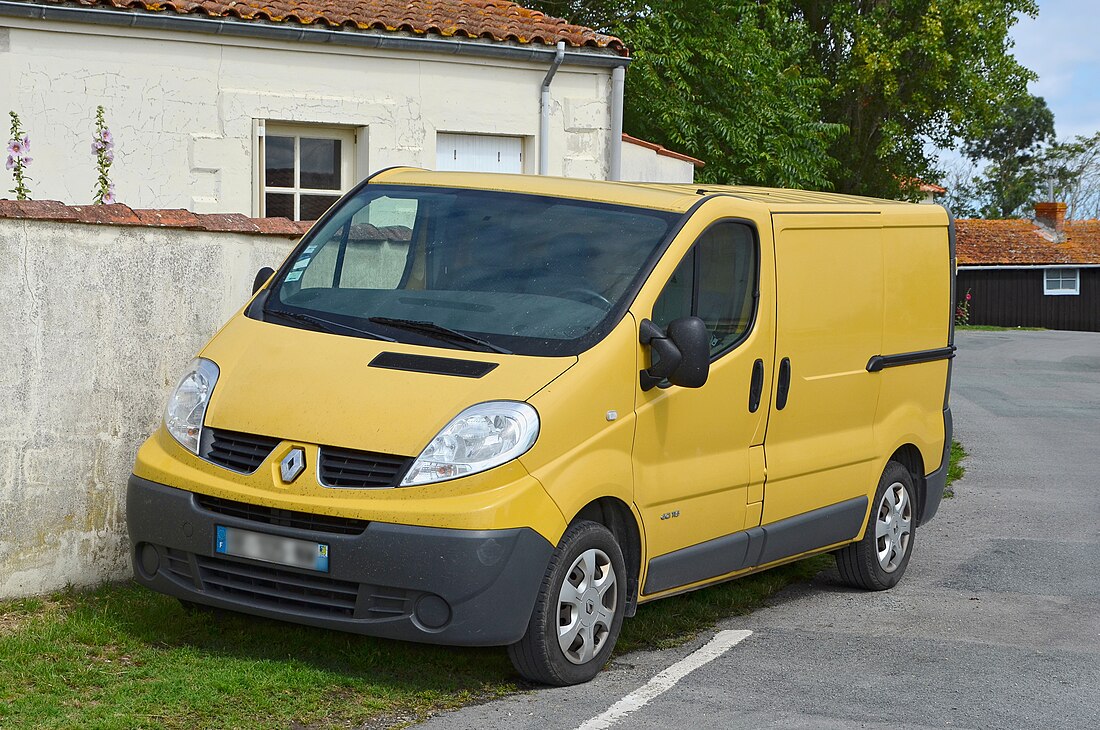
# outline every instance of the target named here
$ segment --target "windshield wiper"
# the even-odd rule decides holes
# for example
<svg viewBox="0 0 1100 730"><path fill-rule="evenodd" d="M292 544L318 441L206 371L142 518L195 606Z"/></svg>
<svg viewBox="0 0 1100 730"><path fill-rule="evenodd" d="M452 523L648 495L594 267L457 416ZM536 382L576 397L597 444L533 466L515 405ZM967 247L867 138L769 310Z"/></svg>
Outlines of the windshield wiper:
<svg viewBox="0 0 1100 730"><path fill-rule="evenodd" d="M466 333L439 325L433 322L383 317L369 317L368 321L397 328L433 335L440 339L448 339L459 342L478 345L501 354L513 354L512 352L487 341L472 336Z"/></svg>
<svg viewBox="0 0 1100 730"><path fill-rule="evenodd" d="M308 323L327 333L336 334L350 334L393 343L395 339L371 331L302 313L276 309L265 309L264 314L271 314L281 317Z"/></svg>

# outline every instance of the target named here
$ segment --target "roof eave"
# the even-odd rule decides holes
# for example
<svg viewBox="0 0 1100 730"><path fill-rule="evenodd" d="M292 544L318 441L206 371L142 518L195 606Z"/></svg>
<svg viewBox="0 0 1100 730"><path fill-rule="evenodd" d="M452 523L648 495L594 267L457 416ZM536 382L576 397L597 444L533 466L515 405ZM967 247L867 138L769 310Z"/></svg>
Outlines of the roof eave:
<svg viewBox="0 0 1100 730"><path fill-rule="evenodd" d="M286 25L247 20L186 15L165 11L154 13L146 11L47 5L17 0L0 0L0 16L68 22L80 22L110 26L199 33L204 34L281 41L294 41L366 48L471 56L501 60L549 63L555 58L555 46L534 47L509 41L448 38L427 34L423 36L399 32L353 29L345 27L338 29ZM566 51L563 63L569 65L608 68L628 66L631 59L610 49L585 47L574 47Z"/></svg>

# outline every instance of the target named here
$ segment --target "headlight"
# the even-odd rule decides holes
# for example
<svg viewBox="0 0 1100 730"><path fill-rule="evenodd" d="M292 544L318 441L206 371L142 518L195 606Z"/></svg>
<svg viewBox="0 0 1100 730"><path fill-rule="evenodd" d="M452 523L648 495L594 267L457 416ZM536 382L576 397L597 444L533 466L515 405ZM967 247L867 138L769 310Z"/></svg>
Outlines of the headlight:
<svg viewBox="0 0 1100 730"><path fill-rule="evenodd" d="M219 376L218 366L210 360L197 358L189 363L184 375L170 397L165 411L164 420L168 432L183 446L193 453L198 454L201 432L210 396Z"/></svg>
<svg viewBox="0 0 1100 730"><path fill-rule="evenodd" d="M512 460L527 452L536 441L539 430L539 418L534 408L523 402L496 401L483 403L467 408L449 423L428 445L416 460L402 481L401 486L419 485L452 479L484 471Z"/></svg>

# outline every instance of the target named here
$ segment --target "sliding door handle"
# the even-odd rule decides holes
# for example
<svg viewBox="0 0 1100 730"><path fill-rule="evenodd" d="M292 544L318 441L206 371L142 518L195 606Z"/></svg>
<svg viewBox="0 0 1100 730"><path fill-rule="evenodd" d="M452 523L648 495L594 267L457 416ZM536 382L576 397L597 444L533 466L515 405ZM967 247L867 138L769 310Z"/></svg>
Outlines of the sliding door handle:
<svg viewBox="0 0 1100 730"><path fill-rule="evenodd" d="M778 373L778 377L776 399L776 410L783 410L787 403L791 381L791 368L790 359L785 357L781 362Z"/></svg>
<svg viewBox="0 0 1100 730"><path fill-rule="evenodd" d="M762 359L757 359L753 366L750 387L748 407L750 413L754 413L758 410L761 399L764 381L764 364Z"/></svg>

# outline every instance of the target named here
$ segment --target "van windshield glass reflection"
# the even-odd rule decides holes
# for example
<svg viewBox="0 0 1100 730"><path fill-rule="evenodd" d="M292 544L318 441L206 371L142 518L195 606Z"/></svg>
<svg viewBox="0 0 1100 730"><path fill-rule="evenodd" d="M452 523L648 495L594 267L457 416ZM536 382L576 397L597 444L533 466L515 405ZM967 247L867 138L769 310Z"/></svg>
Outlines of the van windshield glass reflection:
<svg viewBox="0 0 1100 730"><path fill-rule="evenodd" d="M275 285L265 310L279 324L311 328L307 315L325 320L336 333L444 347L536 355L573 355L607 333L624 310L645 265L681 216L675 213L536 196L482 191L369 185L344 202L304 239Z"/></svg>

